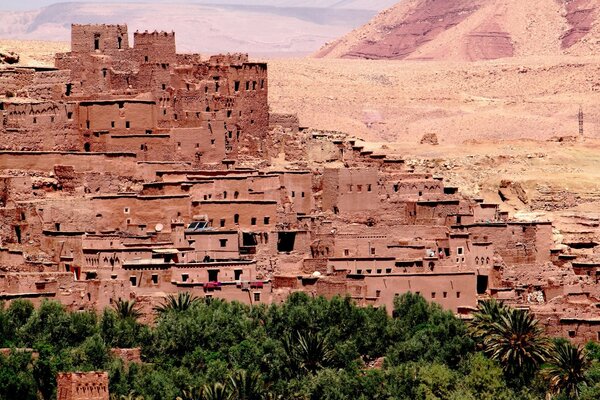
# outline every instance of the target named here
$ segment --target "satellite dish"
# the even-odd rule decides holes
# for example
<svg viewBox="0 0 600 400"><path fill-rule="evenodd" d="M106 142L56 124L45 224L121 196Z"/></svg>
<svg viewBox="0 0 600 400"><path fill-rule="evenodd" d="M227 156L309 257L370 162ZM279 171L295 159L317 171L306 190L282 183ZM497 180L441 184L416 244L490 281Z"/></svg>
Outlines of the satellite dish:
<svg viewBox="0 0 600 400"><path fill-rule="evenodd" d="M155 229L156 232L161 232L164 228L164 226L163 225L159 223L160 224L156 224Z"/></svg>

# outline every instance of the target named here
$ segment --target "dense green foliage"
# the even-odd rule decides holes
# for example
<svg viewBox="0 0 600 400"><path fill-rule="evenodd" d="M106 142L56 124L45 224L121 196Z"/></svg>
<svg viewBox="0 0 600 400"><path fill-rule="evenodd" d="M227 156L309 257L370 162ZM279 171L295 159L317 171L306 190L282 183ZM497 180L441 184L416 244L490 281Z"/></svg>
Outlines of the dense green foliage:
<svg viewBox="0 0 600 400"><path fill-rule="evenodd" d="M56 302L45 302L36 310L28 301L14 301L8 307L0 305L0 347L15 348L8 357L0 356L0 398L8 400L54 399L58 371L109 370L110 390L115 399L183 400L232 399L240 400L271 399L432 399L543 399L550 388L557 398L593 399L600 397L600 346L591 344L584 350L559 341L553 345L542 336L535 321L526 313L519 315L499 304L484 303L469 325L419 296L410 293L396 298L392 318L382 309L356 307L350 298L311 298L304 294L293 294L284 304L252 307L217 300L207 301L183 295L166 299L159 311L156 323L149 327L138 322L139 313L134 302L122 302L98 315L91 312L69 312ZM144 363L126 365L109 355L112 347L141 347ZM516 333L521 336L516 349L504 339ZM34 357L22 348L34 348L38 355ZM381 369L371 366L384 360Z"/></svg>

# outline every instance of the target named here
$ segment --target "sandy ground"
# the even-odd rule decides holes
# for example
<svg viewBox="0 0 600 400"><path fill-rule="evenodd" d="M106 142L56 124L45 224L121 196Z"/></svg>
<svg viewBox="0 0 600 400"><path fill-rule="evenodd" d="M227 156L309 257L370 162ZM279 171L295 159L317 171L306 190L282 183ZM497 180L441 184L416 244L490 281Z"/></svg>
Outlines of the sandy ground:
<svg viewBox="0 0 600 400"><path fill-rule="evenodd" d="M600 58L561 58L517 59L471 63L458 63L403 61L327 60L304 59L271 61L269 66L271 107L276 111L298 112L303 125L326 129L346 131L369 140L418 143L424 133L436 133L441 142L452 144L476 140L481 141L525 138L545 140L555 136L577 135L578 131L577 113L581 104L585 115L585 132L590 137L600 136L600 107Z"/></svg>

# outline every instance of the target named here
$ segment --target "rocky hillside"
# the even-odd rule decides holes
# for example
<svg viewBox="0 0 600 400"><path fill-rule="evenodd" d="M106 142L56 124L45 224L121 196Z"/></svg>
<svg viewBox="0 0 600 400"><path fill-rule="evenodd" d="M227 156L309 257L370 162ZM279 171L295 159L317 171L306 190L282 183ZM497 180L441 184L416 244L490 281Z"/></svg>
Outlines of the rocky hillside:
<svg viewBox="0 0 600 400"><path fill-rule="evenodd" d="M598 23L600 3L596 0L406 0L382 12L368 23L337 40L328 44L316 53L316 57L382 59L413 59L467 61L483 60L517 56L540 56L566 54L587 55L600 53L600 27Z"/></svg>

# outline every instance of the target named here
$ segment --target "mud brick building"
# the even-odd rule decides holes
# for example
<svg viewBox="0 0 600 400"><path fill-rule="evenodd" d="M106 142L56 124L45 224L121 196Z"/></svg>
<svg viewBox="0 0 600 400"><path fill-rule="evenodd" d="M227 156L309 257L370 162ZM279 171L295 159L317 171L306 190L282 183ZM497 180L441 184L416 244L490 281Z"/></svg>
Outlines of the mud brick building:
<svg viewBox="0 0 600 400"><path fill-rule="evenodd" d="M152 320L152 308L168 294L186 291L204 298L216 297L251 304L281 302L292 292L303 291L315 296L350 295L359 305L392 308L394 297L411 290L468 319L480 299L495 297L517 307L531 308L552 334L562 334L578 342L600 337L600 325L595 315L600 294L597 288L599 262L587 246L565 246L555 242L551 222L514 220L497 205L461 195L456 188L446 186L442 178L406 166L402 159L367 150L344 133L302 129L295 115L269 114L267 64L250 61L246 54L203 56L177 53L174 32L137 32L130 36L125 25L72 25L72 52L56 55L55 68L7 68L0 71L0 299L58 300L72 309L104 309L119 299L137 299ZM58 378L64 399L105 398L101 388L86 386L86 376L66 375ZM77 397L77 390L91 392L97 397Z"/></svg>

